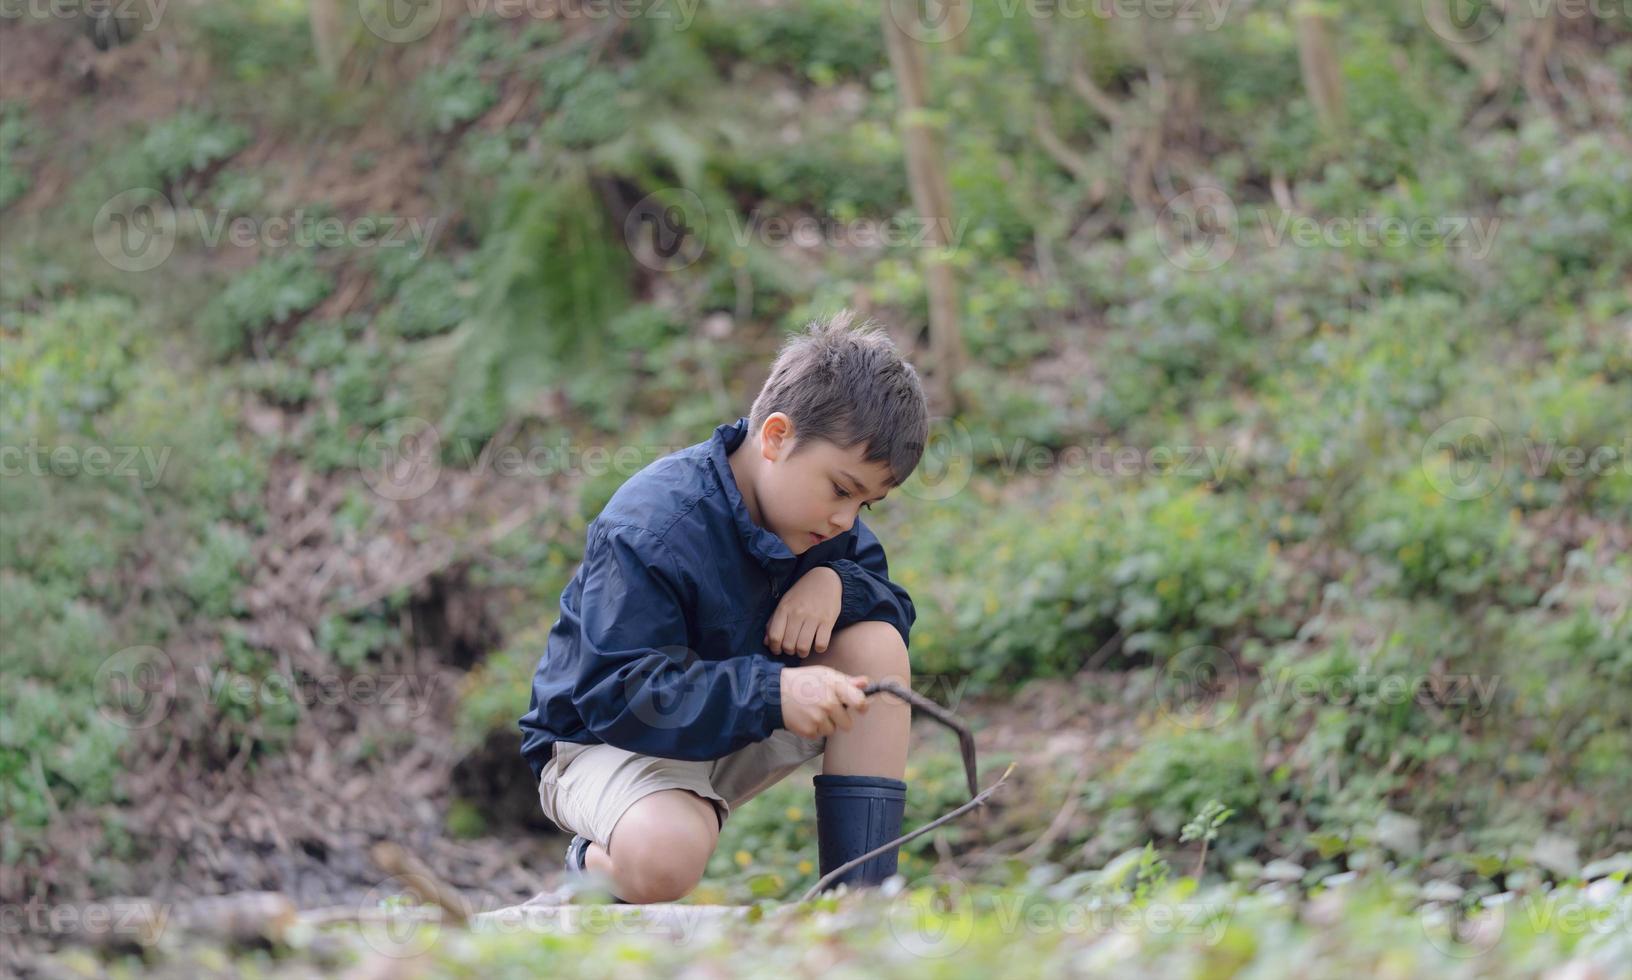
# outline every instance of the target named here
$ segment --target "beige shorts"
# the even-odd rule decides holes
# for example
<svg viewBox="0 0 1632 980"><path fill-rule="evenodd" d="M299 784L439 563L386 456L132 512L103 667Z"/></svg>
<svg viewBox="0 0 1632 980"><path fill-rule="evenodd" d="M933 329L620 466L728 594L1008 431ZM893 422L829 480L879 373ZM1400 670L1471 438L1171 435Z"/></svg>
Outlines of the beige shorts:
<svg viewBox="0 0 1632 980"><path fill-rule="evenodd" d="M657 791L676 788L690 790L714 803L721 828L731 812L793 772L804 763L825 753L827 738L807 739L781 728L767 738L714 761L688 761L641 755L603 743L587 744L558 741L552 745L552 758L543 766L538 788L543 814L564 831L579 834L609 850L612 833L624 813L641 798Z"/></svg>

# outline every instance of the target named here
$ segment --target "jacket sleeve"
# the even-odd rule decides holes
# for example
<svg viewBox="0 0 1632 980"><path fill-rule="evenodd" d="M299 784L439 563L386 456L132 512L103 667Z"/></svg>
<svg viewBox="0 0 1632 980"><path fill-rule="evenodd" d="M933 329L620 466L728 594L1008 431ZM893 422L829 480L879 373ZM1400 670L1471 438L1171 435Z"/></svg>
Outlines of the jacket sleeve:
<svg viewBox="0 0 1632 980"><path fill-rule="evenodd" d="M839 574L844 589L840 614L834 626L836 630L864 620L877 620L892 623L901 634L904 642L909 642L910 629L915 620L915 609L907 590L889 579L885 552L877 538L865 524L857 519L854 535L846 557L823 562Z"/></svg>
<svg viewBox="0 0 1632 980"><path fill-rule="evenodd" d="M636 753L685 760L712 760L766 738L781 726L780 675L785 666L764 655L733 656L717 661L705 660L687 646L687 589L672 550L654 534L630 524L611 527L587 550L581 577L579 666L572 693L573 702L588 729L604 742Z"/></svg>

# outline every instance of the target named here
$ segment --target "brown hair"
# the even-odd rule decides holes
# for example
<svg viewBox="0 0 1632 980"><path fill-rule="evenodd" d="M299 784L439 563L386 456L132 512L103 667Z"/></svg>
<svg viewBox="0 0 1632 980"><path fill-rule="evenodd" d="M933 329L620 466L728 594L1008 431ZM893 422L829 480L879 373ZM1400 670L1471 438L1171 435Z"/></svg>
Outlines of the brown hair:
<svg viewBox="0 0 1632 980"><path fill-rule="evenodd" d="M904 482L919 463L927 440L928 407L917 371L901 357L891 338L870 318L857 323L856 312L846 309L824 320L818 318L784 342L750 411L751 431L758 432L767 417L779 411L788 415L794 424L795 454L811 440L822 439L847 450L865 443L865 461L886 463L894 486Z"/></svg>

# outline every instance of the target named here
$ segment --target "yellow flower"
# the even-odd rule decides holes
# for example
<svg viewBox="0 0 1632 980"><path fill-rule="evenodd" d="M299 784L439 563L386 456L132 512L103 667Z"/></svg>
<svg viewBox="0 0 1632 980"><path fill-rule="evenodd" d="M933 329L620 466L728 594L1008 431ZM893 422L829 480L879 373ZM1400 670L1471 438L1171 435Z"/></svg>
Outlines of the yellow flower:
<svg viewBox="0 0 1632 980"><path fill-rule="evenodd" d="M752 862L752 856L747 850L740 850L735 853L734 858L736 864L745 868Z"/></svg>
<svg viewBox="0 0 1632 980"><path fill-rule="evenodd" d="M793 806L789 806L785 811L786 818L791 821L799 821L802 817L802 811L799 807Z"/></svg>
<svg viewBox="0 0 1632 980"><path fill-rule="evenodd" d="M796 869L802 874L809 874L814 870L814 866L812 862L807 859L799 861Z"/></svg>

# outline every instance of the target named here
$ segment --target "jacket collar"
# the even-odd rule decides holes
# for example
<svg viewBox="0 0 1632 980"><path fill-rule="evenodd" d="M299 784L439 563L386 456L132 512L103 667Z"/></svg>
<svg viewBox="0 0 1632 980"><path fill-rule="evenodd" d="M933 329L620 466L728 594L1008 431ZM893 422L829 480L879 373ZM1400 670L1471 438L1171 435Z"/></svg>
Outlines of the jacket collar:
<svg viewBox="0 0 1632 980"><path fill-rule="evenodd" d="M793 561L797 558L778 536L753 522L736 481L727 456L747 438L749 423L747 417L740 417L734 422L717 426L709 445L709 454L740 537L749 553L762 565L770 569Z"/></svg>

